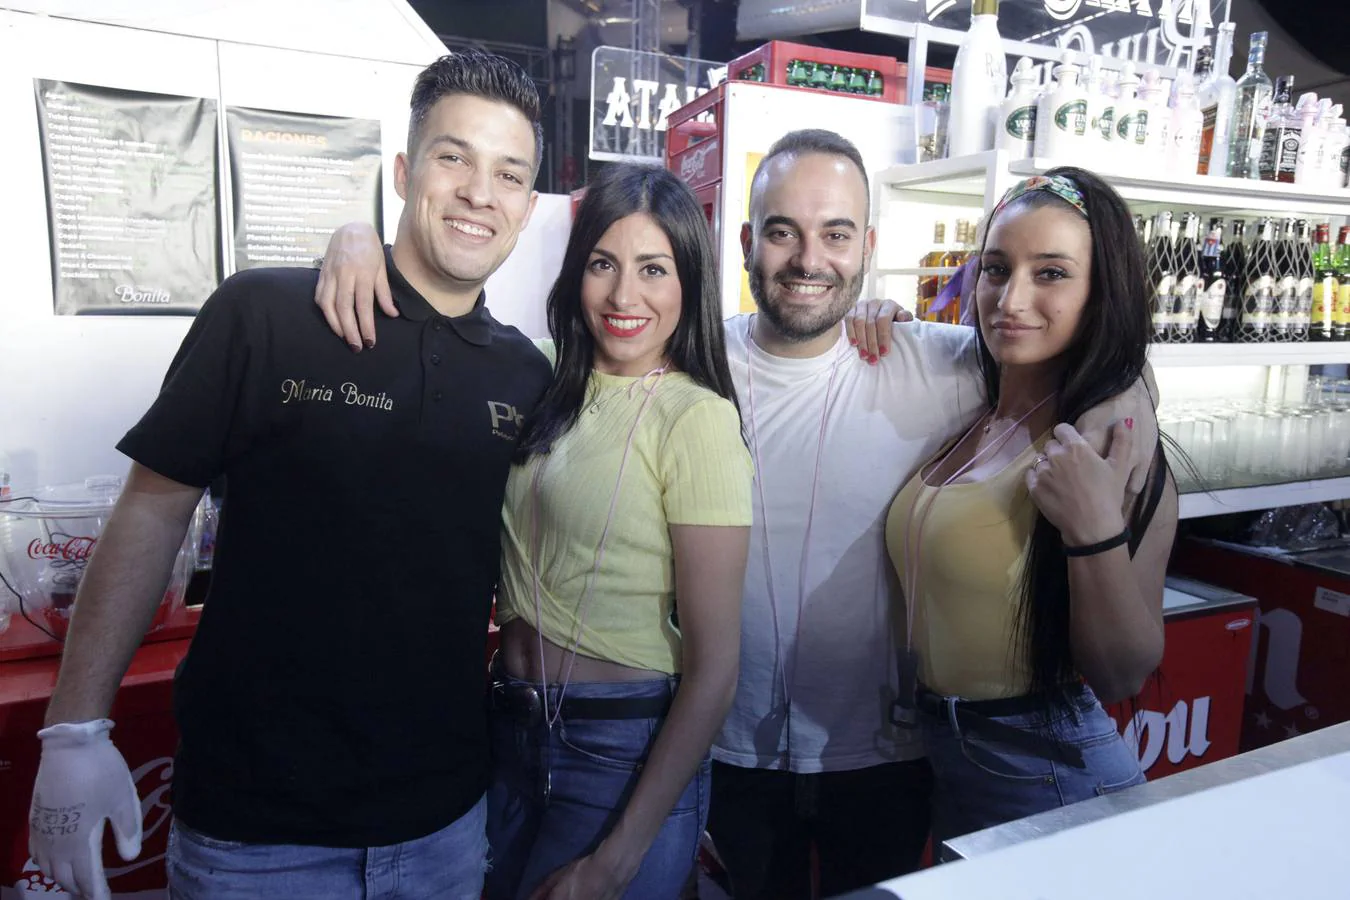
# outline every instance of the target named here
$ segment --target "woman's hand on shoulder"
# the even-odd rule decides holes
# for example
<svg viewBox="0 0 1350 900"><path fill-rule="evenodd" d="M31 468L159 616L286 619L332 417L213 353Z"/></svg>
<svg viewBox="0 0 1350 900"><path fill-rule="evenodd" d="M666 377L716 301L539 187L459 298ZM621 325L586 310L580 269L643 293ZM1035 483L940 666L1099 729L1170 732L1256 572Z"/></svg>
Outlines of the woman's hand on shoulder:
<svg viewBox="0 0 1350 900"><path fill-rule="evenodd" d="M1121 533L1126 528L1122 507L1127 485L1135 439L1132 420L1128 419L1112 427L1108 452L1104 457L1071 425L1061 423L1026 473L1026 485L1033 501L1050 522L1058 528L1067 546L1085 546L1107 540Z"/></svg>

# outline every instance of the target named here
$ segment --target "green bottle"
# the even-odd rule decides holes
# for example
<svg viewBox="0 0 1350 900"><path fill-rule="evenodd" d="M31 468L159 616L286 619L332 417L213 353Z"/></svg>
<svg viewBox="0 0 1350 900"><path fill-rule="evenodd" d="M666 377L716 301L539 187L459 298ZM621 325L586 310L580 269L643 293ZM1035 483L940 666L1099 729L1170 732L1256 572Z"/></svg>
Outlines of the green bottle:
<svg viewBox="0 0 1350 900"><path fill-rule="evenodd" d="M817 64L809 79L809 86L816 89L829 89L833 70L832 66L828 64Z"/></svg>
<svg viewBox="0 0 1350 900"><path fill-rule="evenodd" d="M882 97L884 92L884 86L881 74L876 70L871 70L866 87L866 94L871 97Z"/></svg>
<svg viewBox="0 0 1350 900"><path fill-rule="evenodd" d="M839 66L834 69L828 85L830 90L840 92L847 92L849 84L849 76L852 71L849 67Z"/></svg>
<svg viewBox="0 0 1350 900"><path fill-rule="evenodd" d="M849 93L864 95L868 92L868 78L864 74L862 70L854 69L849 77L848 86Z"/></svg>
<svg viewBox="0 0 1350 900"><path fill-rule="evenodd" d="M801 59L794 59L788 64L787 71L787 84L794 86L802 86L806 85L809 79L809 74L806 68L806 64Z"/></svg>

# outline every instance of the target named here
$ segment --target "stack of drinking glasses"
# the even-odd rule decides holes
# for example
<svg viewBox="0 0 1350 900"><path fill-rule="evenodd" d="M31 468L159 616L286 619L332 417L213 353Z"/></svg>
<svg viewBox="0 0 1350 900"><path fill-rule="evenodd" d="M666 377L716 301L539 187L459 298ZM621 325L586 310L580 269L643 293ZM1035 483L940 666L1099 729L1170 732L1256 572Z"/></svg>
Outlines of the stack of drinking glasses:
<svg viewBox="0 0 1350 900"><path fill-rule="evenodd" d="M1163 404L1158 411L1160 428L1176 445L1164 445L1181 493L1279 483L1350 475L1350 381L1311 376L1302 403L1262 401L1222 401Z"/></svg>

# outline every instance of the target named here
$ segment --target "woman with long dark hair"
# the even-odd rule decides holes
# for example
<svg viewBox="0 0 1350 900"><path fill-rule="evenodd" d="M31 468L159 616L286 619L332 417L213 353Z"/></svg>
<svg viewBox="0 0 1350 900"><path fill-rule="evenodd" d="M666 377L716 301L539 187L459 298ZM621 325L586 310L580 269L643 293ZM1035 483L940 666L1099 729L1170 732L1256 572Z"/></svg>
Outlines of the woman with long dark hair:
<svg viewBox="0 0 1350 900"><path fill-rule="evenodd" d="M899 717L922 727L935 777L933 822L935 842L1144 781L1137 760L1100 704L1134 697L1162 658L1162 586L1177 520L1177 494L1159 445L1144 491L1137 498L1126 492L1126 464L1134 437L1132 419L1116 424L1103 457L1070 425L1091 408L1127 390L1143 374L1151 331L1144 263L1127 206L1111 188L1088 171L1064 166L1014 186L993 211L980 252L975 294L980 360L991 408L966 434L922 468L898 495L887 518L887 542L904 590L906 632L912 676Z"/></svg>
<svg viewBox="0 0 1350 900"><path fill-rule="evenodd" d="M547 309L556 358L555 380L525 425L504 501L503 566L497 613L502 642L494 673L490 713L495 773L488 795L488 836L494 858L487 889L491 897L675 898L693 865L708 811L709 747L731 703L737 680L741 594L748 541L752 471L726 360L715 261L703 212L688 187L663 168L616 164L592 181L579 208Z"/></svg>

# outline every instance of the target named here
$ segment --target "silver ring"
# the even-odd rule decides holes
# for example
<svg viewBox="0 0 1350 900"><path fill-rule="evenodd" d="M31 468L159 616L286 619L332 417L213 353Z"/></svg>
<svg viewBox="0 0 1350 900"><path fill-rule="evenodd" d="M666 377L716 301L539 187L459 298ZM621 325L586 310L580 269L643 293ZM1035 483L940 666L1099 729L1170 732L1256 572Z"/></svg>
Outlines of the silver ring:
<svg viewBox="0 0 1350 900"><path fill-rule="evenodd" d="M1034 473L1041 464L1048 462L1048 457L1043 454L1038 454L1034 459L1031 465L1031 469Z"/></svg>

